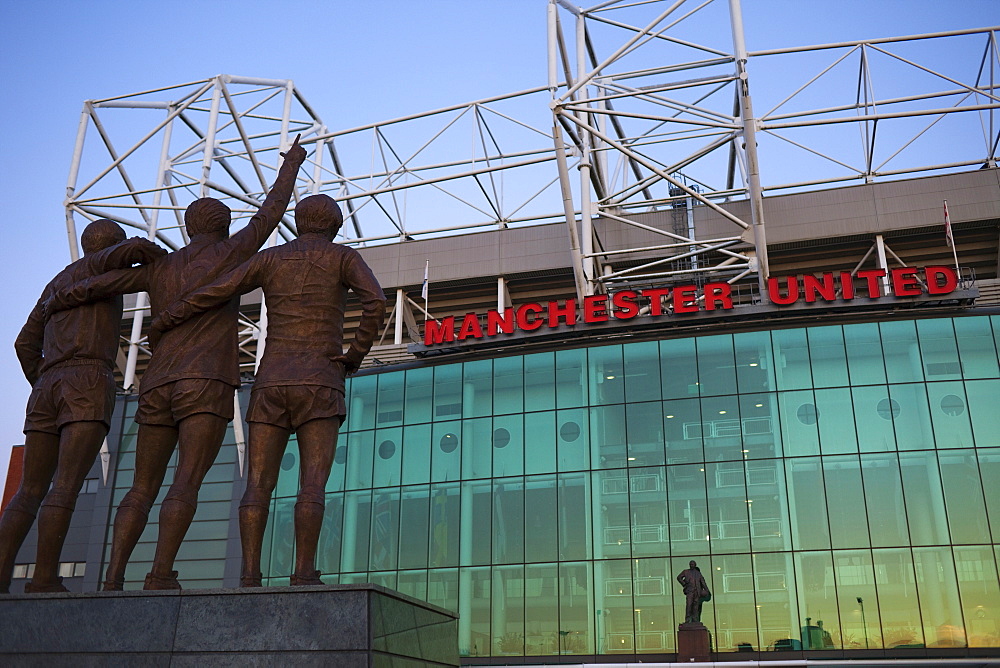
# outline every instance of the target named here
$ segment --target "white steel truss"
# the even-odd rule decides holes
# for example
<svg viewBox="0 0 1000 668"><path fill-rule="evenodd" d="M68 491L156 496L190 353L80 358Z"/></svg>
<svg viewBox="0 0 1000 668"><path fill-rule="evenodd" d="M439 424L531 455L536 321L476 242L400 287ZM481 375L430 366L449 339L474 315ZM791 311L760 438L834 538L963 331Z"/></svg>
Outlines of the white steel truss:
<svg viewBox="0 0 1000 668"><path fill-rule="evenodd" d="M768 273L765 235L767 194L996 164L1000 127L998 27L750 52L745 45L740 0L608 0L584 9L564 0L548 0L548 81L534 88L348 129L330 130L291 81L223 76L85 103L67 186L66 215L71 257L78 258L77 219L112 218L175 250L187 242L182 223L183 209L197 197L214 196L228 204L238 225L255 213L280 162L279 154L298 133L309 154L293 198L324 191L341 202L346 217L341 242L356 245L394 243L422 237L564 221L580 297L631 283L665 284L678 280L764 280ZM129 387L144 346L142 330L145 296L139 296L123 370ZM608 226L629 226L662 240L642 247L612 247L605 242ZM695 229L695 212L709 209L732 224L732 233L700 238ZM261 315L245 314L240 343L248 353L260 333ZM920 148L937 134L948 137L930 160ZM648 212L662 212L674 225L649 224ZM278 236L291 239L295 229L288 218L279 227Z"/></svg>

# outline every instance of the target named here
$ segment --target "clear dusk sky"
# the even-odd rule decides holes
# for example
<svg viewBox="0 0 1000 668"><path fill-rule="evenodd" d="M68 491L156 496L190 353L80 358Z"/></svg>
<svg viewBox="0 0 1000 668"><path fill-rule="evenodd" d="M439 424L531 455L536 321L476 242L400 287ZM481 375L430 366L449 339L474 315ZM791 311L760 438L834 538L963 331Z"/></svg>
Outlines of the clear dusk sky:
<svg viewBox="0 0 1000 668"><path fill-rule="evenodd" d="M29 387L15 358L12 343L45 284L69 261L63 201L82 102L227 74L293 80L330 129L340 129L546 84L546 0L346 0L266 2L260 0L86 1L0 2L0 80L4 92L0 112L0 200L5 208L0 226L0 277L5 295L0 326L0 487L5 479L10 446L24 442L21 430ZM747 45L750 50L1000 25L1000 1L982 0L743 0ZM442 226L463 221L441 221Z"/></svg>

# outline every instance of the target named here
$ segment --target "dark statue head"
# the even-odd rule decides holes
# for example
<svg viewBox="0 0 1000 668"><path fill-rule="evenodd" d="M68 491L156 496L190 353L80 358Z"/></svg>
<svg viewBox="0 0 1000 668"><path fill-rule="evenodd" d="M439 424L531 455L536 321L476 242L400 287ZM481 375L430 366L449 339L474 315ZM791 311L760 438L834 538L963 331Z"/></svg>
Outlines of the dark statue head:
<svg viewBox="0 0 1000 668"><path fill-rule="evenodd" d="M313 233L325 234L332 240L340 229L343 222L343 215L339 206L335 200L326 194L319 194L302 199L295 208L295 221L298 234Z"/></svg>
<svg viewBox="0 0 1000 668"><path fill-rule="evenodd" d="M697 561L691 560L689 564L689 567L692 569L697 569L697 565L696 562Z"/></svg>
<svg viewBox="0 0 1000 668"><path fill-rule="evenodd" d="M124 230L115 222L105 219L99 219L89 224L84 230L81 236L81 244L85 254L94 253L124 241L126 237Z"/></svg>
<svg viewBox="0 0 1000 668"><path fill-rule="evenodd" d="M201 198L191 203L186 209L184 219L187 232L191 236L228 230L231 220L231 209L215 198Z"/></svg>

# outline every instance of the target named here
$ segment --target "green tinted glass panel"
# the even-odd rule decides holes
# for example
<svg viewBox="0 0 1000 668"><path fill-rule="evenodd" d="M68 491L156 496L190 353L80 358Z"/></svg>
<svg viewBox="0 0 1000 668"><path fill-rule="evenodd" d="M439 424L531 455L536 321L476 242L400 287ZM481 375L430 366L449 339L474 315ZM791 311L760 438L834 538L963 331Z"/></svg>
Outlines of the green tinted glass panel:
<svg viewBox="0 0 1000 668"><path fill-rule="evenodd" d="M524 561L524 487L523 478L494 479L493 498L493 563L498 564L520 563Z"/></svg>
<svg viewBox="0 0 1000 668"><path fill-rule="evenodd" d="M1000 494L995 493L1000 487L1000 448L977 449L978 467L981 475L983 487L986 491L985 504L991 529L991 535L995 537L1000 536Z"/></svg>
<svg viewBox="0 0 1000 668"><path fill-rule="evenodd" d="M431 425L424 424L405 427L403 432L402 479L403 484L417 484L429 482L430 477L430 467Z"/></svg>
<svg viewBox="0 0 1000 668"><path fill-rule="evenodd" d="M490 477L492 466L493 444L493 435L492 420L488 418L477 418L463 421L462 426L461 441L463 477L467 479Z"/></svg>
<svg viewBox="0 0 1000 668"><path fill-rule="evenodd" d="M629 466L644 466L664 464L664 446L662 405L660 401L629 404L626 405L627 451L627 461Z"/></svg>
<svg viewBox="0 0 1000 668"><path fill-rule="evenodd" d="M847 548L868 547L870 543L866 515L865 498L859 456L823 457L823 465L832 545L837 548Z"/></svg>
<svg viewBox="0 0 1000 668"><path fill-rule="evenodd" d="M493 406L494 414L505 414L522 412L524 407L523 369L523 356L497 358L493 362Z"/></svg>
<svg viewBox="0 0 1000 668"><path fill-rule="evenodd" d="M582 348L573 350L560 350L555 353L556 397L556 406L560 408L566 408L583 406L587 404L587 390L588 386L587 377L587 350ZM529 406L529 410L535 408Z"/></svg>
<svg viewBox="0 0 1000 668"><path fill-rule="evenodd" d="M710 461L729 460L742 460L744 449L738 399L734 394L729 396L703 397L701 401L701 413L702 417L701 428L705 451L705 458Z"/></svg>
<svg viewBox="0 0 1000 668"><path fill-rule="evenodd" d="M463 417L478 417L487 416L492 413L493 383L493 360L478 360L465 363L463 378L464 384Z"/></svg>
<svg viewBox="0 0 1000 668"><path fill-rule="evenodd" d="M392 428L375 431L373 467L373 487L381 487L398 486L401 482L401 471L403 432L403 428Z"/></svg>
<svg viewBox="0 0 1000 668"><path fill-rule="evenodd" d="M619 403L625 401L624 390L624 366L621 345L595 347L588 349L589 377L589 400L591 405L603 405Z"/></svg>
<svg viewBox="0 0 1000 668"><path fill-rule="evenodd" d="M901 405L889 396L888 388L883 385L852 388L853 410L860 452L880 452L896 450L896 439L894 422L901 412Z"/></svg>
<svg viewBox="0 0 1000 668"><path fill-rule="evenodd" d="M590 465L590 434L588 414L588 409L570 409L556 412L556 429L557 467L559 471L578 471L588 469Z"/></svg>
<svg viewBox="0 0 1000 668"><path fill-rule="evenodd" d="M725 636L725 645L719 644L719 651L735 652L741 644L749 644L756 650L758 646L753 572L750 554L717 555L713 554L711 561L697 561L714 595L711 603L703 604L702 621L714 622L714 628L722 629ZM681 592L678 585L677 593Z"/></svg>
<svg viewBox="0 0 1000 668"><path fill-rule="evenodd" d="M881 340L878 323L861 323L843 326L850 380L852 385L884 384L886 380L884 363L882 355Z"/></svg>
<svg viewBox="0 0 1000 668"><path fill-rule="evenodd" d="M460 656L486 656L490 654L491 639L490 621L492 586L489 567L461 569L460 573L459 606L464 622L468 628L468 635L462 634L460 638L459 651Z"/></svg>
<svg viewBox="0 0 1000 668"><path fill-rule="evenodd" d="M834 454L858 452L858 445L854 422L853 399L850 389L845 387L832 389L816 389L815 395L821 446L821 451L825 454Z"/></svg>
<svg viewBox="0 0 1000 668"><path fill-rule="evenodd" d="M379 376L375 375L359 376L352 379L351 393L348 400L348 414L347 419L343 426L343 431L355 431L375 428L376 408L376 390Z"/></svg>
<svg viewBox="0 0 1000 668"><path fill-rule="evenodd" d="M434 371L433 404L433 420L440 420L456 419L462 416L463 387L462 376L462 364L452 364L435 367Z"/></svg>
<svg viewBox="0 0 1000 668"><path fill-rule="evenodd" d="M698 399L683 399L663 402L662 412L663 416L666 457L667 464L675 464L699 461L703 461L703 433L700 402Z"/></svg>
<svg viewBox="0 0 1000 668"><path fill-rule="evenodd" d="M830 541L824 481L819 457L809 457L785 460L786 477L793 546L802 550L830 548Z"/></svg>
<svg viewBox="0 0 1000 668"><path fill-rule="evenodd" d="M554 353L540 353L524 356L523 361L524 405L526 410L550 410L555 408L555 376Z"/></svg>
<svg viewBox="0 0 1000 668"><path fill-rule="evenodd" d="M970 449L938 452L938 457L944 492L946 509L952 544L985 543L989 534L989 530L982 484L975 451Z"/></svg>
<svg viewBox="0 0 1000 668"><path fill-rule="evenodd" d="M634 652L634 609L639 606L634 604L633 581L630 559L609 561L598 561L594 563L595 581L595 590L604 592L602 614L598 616L597 651L604 654L630 654Z"/></svg>
<svg viewBox="0 0 1000 668"><path fill-rule="evenodd" d="M936 454L932 450L922 452L900 453L900 467L902 478L905 504L909 523L911 545L947 545L949 537L947 518L944 503L943 491Z"/></svg>
<svg viewBox="0 0 1000 668"><path fill-rule="evenodd" d="M659 347L656 342L629 343L623 347L626 397L626 402L640 402L660 399L661 394L660 379Z"/></svg>
<svg viewBox="0 0 1000 668"><path fill-rule="evenodd" d="M524 448L523 415L511 415L509 416L499 416L494 418L492 439L493 453L493 475L496 477L522 474L524 465Z"/></svg>
<svg viewBox="0 0 1000 668"><path fill-rule="evenodd" d="M525 655L537 656L554 655L559 653L559 634L558 569L555 564L525 566L525 615L528 622L525 628Z"/></svg>
<svg viewBox="0 0 1000 668"><path fill-rule="evenodd" d="M524 498L524 543L524 559L528 562L554 561L559 558L558 544L557 499L556 478L553 474L543 476L529 476L525 477Z"/></svg>
<svg viewBox="0 0 1000 668"><path fill-rule="evenodd" d="M400 569L423 568L427 566L430 522L430 487L425 486L405 487L401 491L400 510L400 525L398 565ZM404 583L401 577L400 584Z"/></svg>
<svg viewBox="0 0 1000 668"><path fill-rule="evenodd" d="M917 335L926 378L930 380L944 380L961 379L962 373L954 332L951 319L928 319L916 321Z"/></svg>
<svg viewBox="0 0 1000 668"><path fill-rule="evenodd" d="M624 405L611 405L594 407L590 409L590 439L592 451L591 461L594 468L614 468L627 466L627 457L625 411Z"/></svg>
<svg viewBox="0 0 1000 668"><path fill-rule="evenodd" d="M1000 636L1000 576L998 578L994 550L987 546L979 547L955 547L953 551L967 639L969 647L995 646L996 638Z"/></svg>
<svg viewBox="0 0 1000 668"><path fill-rule="evenodd" d="M492 508L492 485L489 480L462 483L462 502L460 512L460 564L465 565L487 565L491 563L491 544L493 513Z"/></svg>
<svg viewBox="0 0 1000 668"><path fill-rule="evenodd" d="M344 514L344 495L342 491L334 494L327 494L322 528L317 549L317 568L324 574L340 573L341 567L341 561ZM282 530L292 530L292 525L286 526Z"/></svg>
<svg viewBox="0 0 1000 668"><path fill-rule="evenodd" d="M659 342L661 386L663 399L679 399L699 396L697 361L694 338L683 339L663 340Z"/></svg>
<svg viewBox="0 0 1000 668"><path fill-rule="evenodd" d="M701 336L696 341L698 364L700 392L702 396L733 394L737 391L733 339L731 335Z"/></svg>
<svg viewBox="0 0 1000 668"><path fill-rule="evenodd" d="M898 450L914 450L934 448L934 441L925 385L920 382L901 385L889 385L889 392L891 405L890 409L895 416L893 420Z"/></svg>
<svg viewBox="0 0 1000 668"><path fill-rule="evenodd" d="M378 490L373 493L371 514L369 570L389 570L397 568L397 561L399 526L400 490Z"/></svg>
<svg viewBox="0 0 1000 668"><path fill-rule="evenodd" d="M752 558L754 578L757 583L756 590L756 609L759 644L754 646L764 650L774 649L788 639L799 637L801 618L798 609L799 602L795 595L795 579L791 552L754 554Z"/></svg>
<svg viewBox="0 0 1000 668"><path fill-rule="evenodd" d="M708 501L710 546L713 554L749 552L750 540L750 529L748 507L752 505L749 501L746 491L746 476L742 461L705 464Z"/></svg>
<svg viewBox="0 0 1000 668"><path fill-rule="evenodd" d="M912 557L909 549L873 550L873 562L875 567L876 585L878 592L878 606L882 627L883 643L886 648L903 647L920 647L924 645L924 638L919 607L915 603L918 599ZM866 610L871 607L871 603L866 603Z"/></svg>
<svg viewBox="0 0 1000 668"><path fill-rule="evenodd" d="M926 644L932 647L967 647L965 630L961 622L962 618L958 582L951 547L933 547L931 548L914 548L913 553L914 566L917 576L917 585Z"/></svg>
<svg viewBox="0 0 1000 668"><path fill-rule="evenodd" d="M800 607L800 613L803 617L799 637L803 651L825 650L834 649L832 637L828 638L823 634L823 630L830 634L840 632L837 616L836 597L832 556L830 552L803 552L794 554L796 589ZM825 624L820 628L821 621Z"/></svg>
<svg viewBox="0 0 1000 668"><path fill-rule="evenodd" d="M907 511L904 504L903 489L900 474L898 457L894 454L872 454L861 456L861 466L870 535L873 547L901 546L909 544L907 519Z"/></svg>
<svg viewBox="0 0 1000 668"><path fill-rule="evenodd" d="M594 558L617 557L626 557L630 555L631 542L632 538L630 529L631 519L629 511L629 480L626 470L619 470L598 471L591 473L592 494L591 498L594 539Z"/></svg>
<svg viewBox="0 0 1000 668"><path fill-rule="evenodd" d="M429 562L430 567L442 567L457 566L459 562L460 528L460 485L456 483L444 483L431 486L430 511Z"/></svg>
<svg viewBox="0 0 1000 668"><path fill-rule="evenodd" d="M833 326L813 327L808 329L808 337L810 361L812 369L813 382L815 387L831 387L844 386L848 384L847 362L845 346L842 329L838 324Z"/></svg>
<svg viewBox="0 0 1000 668"><path fill-rule="evenodd" d="M454 612L458 613L458 605L459 573L457 568L429 570L428 574L427 597L428 602Z"/></svg>
<svg viewBox="0 0 1000 668"><path fill-rule="evenodd" d="M431 420L433 390L433 368L423 368L421 369L410 369L405 372L405 390L404 419L406 424L415 424L427 422Z"/></svg>
<svg viewBox="0 0 1000 668"><path fill-rule="evenodd" d="M556 411L547 411L540 413L529 413L524 416L525 439L525 473L529 474L554 472L556 468Z"/></svg>
<svg viewBox="0 0 1000 668"><path fill-rule="evenodd" d="M819 453L818 423L820 417L813 392L809 390L803 391L779 392L778 398L782 440L786 456L792 456L811 455Z"/></svg>
<svg viewBox="0 0 1000 668"><path fill-rule="evenodd" d="M833 631L830 639L836 647L851 650L881 648L881 629L874 569L871 552L867 550L835 550L833 554L834 572L840 618L839 632Z"/></svg>
<svg viewBox="0 0 1000 668"><path fill-rule="evenodd" d="M787 329L771 331L777 389L783 390L800 389L811 387L812 381L806 330L802 329Z"/></svg>
<svg viewBox="0 0 1000 668"><path fill-rule="evenodd" d="M672 554L703 554L709 551L710 535L706 485L705 464L686 464L666 467L670 546Z"/></svg>
<svg viewBox="0 0 1000 668"><path fill-rule="evenodd" d="M385 427L401 425L403 421L404 373L397 372L383 374L379 376L377 400L376 426Z"/></svg>
<svg viewBox="0 0 1000 668"><path fill-rule="evenodd" d="M975 380L966 382L966 386L970 417L977 447L1000 446L1000 412L997 408L1000 404L1000 380Z"/></svg>
<svg viewBox="0 0 1000 668"><path fill-rule="evenodd" d="M775 387L775 376L774 363L772 357L772 347L769 333L765 331L741 333L734 335L734 341L738 389L740 393L773 391Z"/></svg>
<svg viewBox="0 0 1000 668"><path fill-rule="evenodd" d="M511 565L492 568L492 595L493 613L491 621L492 656L524 656L525 616L525 586L523 565Z"/></svg>
<svg viewBox="0 0 1000 668"><path fill-rule="evenodd" d="M559 645L561 654L570 655L585 655L594 653L595 615L591 613L590 602L594 593L594 586L592 564L588 562L570 563L563 562L558 565L559 575L558 601L559 605Z"/></svg>
<svg viewBox="0 0 1000 668"><path fill-rule="evenodd" d="M431 482L437 482L459 480L461 476L462 436L462 423L458 421L446 421L433 424L431 439Z"/></svg>
<svg viewBox="0 0 1000 668"><path fill-rule="evenodd" d="M368 488L372 486L374 446L375 432L370 431L353 432L347 435L347 453L346 488L353 489Z"/></svg>
<svg viewBox="0 0 1000 668"><path fill-rule="evenodd" d="M882 346L888 381L892 383L901 383L919 381L923 381L923 371L917 339L916 327L914 321L898 321L879 323L882 341Z"/></svg>
<svg viewBox="0 0 1000 668"><path fill-rule="evenodd" d="M349 491L345 493L343 535L341 565L344 572L362 572L367 571L369 559L371 511L372 507L372 494L370 490L362 491Z"/></svg>
<svg viewBox="0 0 1000 668"><path fill-rule="evenodd" d="M968 405L963 382L936 382L927 384L927 393L936 446L938 449L970 447L975 444L970 425Z"/></svg>
<svg viewBox="0 0 1000 668"><path fill-rule="evenodd" d="M997 350L993 338L989 318L985 317L966 317L953 319L961 366L963 377L967 379L988 378L995 378L1000 375Z"/></svg>
<svg viewBox="0 0 1000 668"><path fill-rule="evenodd" d="M630 499L632 549L633 556L645 555L650 556L669 555L669 524L667 512L666 484L664 467L656 467L634 468L630 470L628 483Z"/></svg>
<svg viewBox="0 0 1000 668"><path fill-rule="evenodd" d="M569 473L558 476L558 529L559 541L558 548L561 560L591 559L593 539L588 501L590 476L586 473Z"/></svg>

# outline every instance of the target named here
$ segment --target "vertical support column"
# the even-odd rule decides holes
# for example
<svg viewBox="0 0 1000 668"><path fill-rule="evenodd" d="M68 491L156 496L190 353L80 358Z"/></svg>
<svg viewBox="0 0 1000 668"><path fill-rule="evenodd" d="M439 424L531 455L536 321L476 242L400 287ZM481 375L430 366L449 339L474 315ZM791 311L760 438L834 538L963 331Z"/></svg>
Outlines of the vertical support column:
<svg viewBox="0 0 1000 668"><path fill-rule="evenodd" d="M886 273L882 278L882 287L883 295L889 295L890 291L889 270L885 248L884 237L880 234L876 234L875 239L878 267Z"/></svg>
<svg viewBox="0 0 1000 668"><path fill-rule="evenodd" d="M75 222L72 211L69 205L72 197L74 195L78 177L87 128L93 104L89 101L84 104L79 123L75 147L66 189L66 219L68 240L71 260L75 262L80 257Z"/></svg>
<svg viewBox="0 0 1000 668"><path fill-rule="evenodd" d="M582 256L583 254L583 271L586 282L586 295L595 294L595 265L593 256L594 238L592 210L591 155L591 135L582 125L578 130L580 134L581 158L579 167L580 177ZM585 18L582 13L577 15L576 20L577 78L581 77L586 71ZM586 95L587 87L581 88L581 98Z"/></svg>
<svg viewBox="0 0 1000 668"><path fill-rule="evenodd" d="M145 309L147 305L148 295L144 291L137 295L130 336L128 354L124 373L123 386L128 391L134 384L136 367ZM148 237L151 241L155 240L158 229L159 206L161 201L169 163L169 150L172 132L173 122L171 121L165 125L156 181L156 189L153 196L153 206L149 222ZM174 111L168 108L168 115Z"/></svg>
<svg viewBox="0 0 1000 668"><path fill-rule="evenodd" d="M748 77L746 69L748 54L745 44L740 0L729 0L736 65L737 83L747 169L747 178L751 209L752 226L758 264L758 284L761 294L765 293L769 267L765 232L763 202L757 151L756 134L757 121L754 116L748 84Z"/></svg>
<svg viewBox="0 0 1000 668"><path fill-rule="evenodd" d="M201 177L199 181L200 185L200 197L205 197L209 194L207 184L214 155L219 112L221 103L223 82L219 76L214 81L213 93L208 126L206 133Z"/></svg>
<svg viewBox="0 0 1000 668"><path fill-rule="evenodd" d="M396 296L394 328L394 345L401 345L403 342L403 333L404 317L403 310L405 307L405 301L406 297L405 292L402 288L398 288L396 292Z"/></svg>

